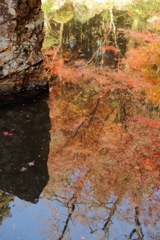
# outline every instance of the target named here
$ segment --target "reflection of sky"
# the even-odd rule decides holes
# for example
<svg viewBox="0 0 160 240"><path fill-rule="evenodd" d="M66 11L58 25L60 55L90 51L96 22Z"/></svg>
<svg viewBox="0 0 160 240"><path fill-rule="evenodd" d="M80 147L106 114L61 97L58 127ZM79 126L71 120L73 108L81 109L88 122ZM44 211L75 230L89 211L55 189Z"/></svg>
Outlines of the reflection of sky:
<svg viewBox="0 0 160 240"><path fill-rule="evenodd" d="M37 204L33 204L23 201L16 197L10 204L12 217L4 219L1 227L0 225L0 239L7 240L17 239L24 240L33 239L33 235L35 240L40 240L51 239L58 240L64 228L68 215L71 211L71 209L68 211L66 204L68 200L64 202L64 198L57 200L63 201L65 204L61 203L54 198L46 199L42 194L39 201ZM82 204L82 201L77 201L78 203L75 208L75 209L69 222L69 231L66 231L64 239L68 239L75 240L79 239L98 240L102 239L104 236L104 231L100 228L103 228L108 218L110 211L102 207L96 207L91 205L91 203L86 204ZM134 221L134 206L128 205L129 202L127 200L123 200L117 207L110 226L109 229L109 237L104 239L114 240L118 238L119 240L126 239L132 231L136 227ZM142 228L145 235L144 240L150 240L149 236L154 230L154 226L149 228L148 229L144 227L142 219L140 217L140 221L142 224ZM92 234L89 233L96 229L100 229ZM109 207L112 207L112 205L105 205ZM65 192L63 196L65 198Z"/></svg>
<svg viewBox="0 0 160 240"><path fill-rule="evenodd" d="M12 240L21 239L25 240L32 239L34 235L34 240L44 240L44 236L40 231L39 232L40 228L38 221L38 213L43 214L44 214L46 210L45 210L43 202L40 201L38 204L31 204L24 201L16 197L10 204L12 217L7 219L3 220L2 226L0 226L0 239L7 240ZM46 230L47 230L47 226L45 225L42 227Z"/></svg>

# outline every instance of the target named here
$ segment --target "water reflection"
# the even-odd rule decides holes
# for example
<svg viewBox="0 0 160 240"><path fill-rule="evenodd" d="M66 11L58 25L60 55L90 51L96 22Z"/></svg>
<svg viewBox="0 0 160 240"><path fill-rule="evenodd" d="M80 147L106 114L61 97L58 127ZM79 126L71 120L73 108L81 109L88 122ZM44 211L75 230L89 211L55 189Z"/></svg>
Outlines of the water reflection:
<svg viewBox="0 0 160 240"><path fill-rule="evenodd" d="M130 202L125 199L121 200L116 198L112 196L108 202L101 202L97 201L94 197L90 198L83 196L83 198L76 198L73 194L69 193L63 191L61 196L56 194L48 200L47 207L49 213L47 218L44 213L45 218L39 222L47 225L50 228L45 233L48 239L107 239L159 239L158 228L158 223L153 226L148 219L147 211L150 206L148 204L143 207L143 209L141 205L137 206ZM144 202L145 205L148 202ZM156 201L153 203L156 204Z"/></svg>
<svg viewBox="0 0 160 240"><path fill-rule="evenodd" d="M46 233L48 239L53 238L58 240L63 239L107 239L111 240L118 239L125 239L148 240L160 238L159 225L157 208L159 207L159 160L160 156L159 147L160 143L159 130L160 125L159 112L158 79L157 71L159 64L159 60L155 62L155 69L152 68L153 42L149 40L136 39L138 35L142 38L141 32L146 23L142 21L140 16L129 16L128 10L124 10L105 8L96 15L93 8L88 14L88 7L86 6L75 13L74 18L62 22L61 15L58 19L50 18L51 31L59 33L59 42L44 53L46 68L51 74L50 95L49 101L51 125L51 138L48 165L50 180L43 192L49 201L49 207L53 214L45 221L51 229ZM139 29L139 34L135 33L136 41L133 40L133 32L125 34L128 29ZM153 46L157 46L159 37L158 32L156 32ZM147 55L147 48L150 53L149 59L146 54L143 60L140 56L145 52ZM135 45L131 52L125 52ZM59 14L63 10L63 6L59 8ZM148 30L153 31L148 24ZM147 82L151 83L150 88ZM147 20L151 16L146 16ZM123 57L128 58L128 62ZM154 85L155 89L152 91Z"/></svg>
<svg viewBox="0 0 160 240"><path fill-rule="evenodd" d="M121 12L120 8L111 8L114 6L109 7L109 3L105 2L106 1L100 3L96 1L83 1L85 2L76 1L62 2L58 0L51 6L51 2L46 0L41 7L44 9L46 22L46 36L43 47L52 47L59 46L60 49L63 49L62 57L69 60L81 59L85 59L89 60L87 64L93 62L98 65L105 66L111 66L112 68L116 68L119 60L123 57L126 51L127 47L127 40L124 34L124 29L126 29L132 25L132 19L127 19L129 18L128 13L125 8ZM111 46L113 45L117 47L118 51L112 48L108 49L102 48L101 47L107 45ZM125 26L125 21L130 22ZM49 10L49 5L51 8L53 10ZM119 5L116 1L115 5ZM123 5L121 2L121 7Z"/></svg>
<svg viewBox="0 0 160 240"><path fill-rule="evenodd" d="M0 154L1 158L0 167L0 221L3 239L20 239L27 240L34 236L35 240L53 239L58 240L66 239L115 240L126 240L130 239L143 240L160 239L159 224L159 179L160 137L159 133L160 121L159 116L158 93L155 98L155 91L151 92L147 82L151 81L147 74L152 73L154 88L159 75L157 55L154 49L158 44L158 37L154 39L154 48L151 42L145 42L145 46L150 52L149 64L153 62L152 53L156 56L153 68L146 68L146 75L138 74L141 58L137 62L139 52L134 49L128 58L132 64L132 55L136 56L136 62L130 66L131 71L126 71L119 64L128 47L133 44L133 40L123 34L127 28L143 28L140 21L131 17L125 9L105 9L98 8L99 14L95 15L98 6L89 1L90 5L80 8L80 4L72 6L71 2L58 7L54 19L50 19L49 29L52 36L52 48L44 54L47 73L51 71L50 93L49 100L36 98L32 101L28 100L20 104L13 106L13 99L8 99L12 104L1 108L0 144ZM135 66L138 72L132 73ZM136 39L136 46L141 43ZM77 13L73 19L75 8ZM113 16L114 24L110 22ZM118 29L115 34L114 26ZM92 11L88 10L93 5ZM55 2L53 7L57 7Z"/></svg>
<svg viewBox="0 0 160 240"><path fill-rule="evenodd" d="M36 97L32 100L26 99L21 103L13 105L14 99L19 96L11 96L10 99L11 104L7 103L7 105L4 104L0 111L1 118L0 131L0 189L5 192L18 196L20 198L30 202L35 203L38 201L39 196L46 185L49 179L47 167L48 154L49 150L49 139L50 141L49 131L50 127L49 112L48 106L45 99L38 99L41 97ZM22 94L21 100L22 102L23 95ZM4 102L4 98L0 100ZM9 101L7 97L6 101Z"/></svg>
<svg viewBox="0 0 160 240"><path fill-rule="evenodd" d="M32 235L36 240L53 239L111 239L141 239L146 240L159 239L159 214L157 210L159 206L159 144L160 140L158 132L159 124L156 119L158 113L154 110L148 112L142 108L137 109L134 105L134 98L130 99L128 95L122 97L118 90L110 95L102 92L97 92L93 85L87 81L85 88L81 88L66 84L59 87L59 79L57 84L51 88L50 96L47 105L45 101L37 101L23 105L18 105L14 108L2 108L2 115L1 142L8 148L0 150L8 162L8 166L3 160L2 170L0 199L1 203L1 234L4 239L23 239L28 240ZM18 144L26 143L19 148L13 149L18 140ZM51 137L50 150L48 155L48 144ZM134 117L141 113L146 117ZM36 205L29 202L35 203L36 198L40 198ZM146 120L151 114L154 119ZM51 120L50 138L48 135ZM8 177L5 183L3 175ZM21 185L26 182L29 187ZM25 156L33 157L26 160ZM35 165L28 166L34 161ZM48 171L46 170L46 163L48 157L47 165ZM15 164L13 169L10 163ZM7 121L6 116L11 116ZM36 125L39 120L41 124ZM50 120L46 117L50 115ZM48 182L48 172L50 179ZM37 131L40 127L41 132ZM48 113L48 105L50 109Z"/></svg>
<svg viewBox="0 0 160 240"><path fill-rule="evenodd" d="M109 94L95 91L92 84L87 82L84 88L76 87L71 88L72 85L65 84L59 87L57 81L57 85L52 87L49 101L51 124L51 139L48 165L50 180L44 191L47 198L54 202L53 219L49 221L50 229L48 239L51 233L55 239L145 239L159 239L159 225L157 209L159 205L159 152L158 147L160 143L159 132L159 119L150 119L151 115L156 116L155 110L148 112L148 106L142 106L133 98L127 94L122 96L120 91L115 91ZM134 105L138 103L139 109Z"/></svg>

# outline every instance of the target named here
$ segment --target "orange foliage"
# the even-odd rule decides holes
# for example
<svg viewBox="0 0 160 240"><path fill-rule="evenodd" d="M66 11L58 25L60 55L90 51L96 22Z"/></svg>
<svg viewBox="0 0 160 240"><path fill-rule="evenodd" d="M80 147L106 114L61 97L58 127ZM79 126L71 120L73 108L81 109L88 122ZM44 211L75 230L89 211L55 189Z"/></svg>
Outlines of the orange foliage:
<svg viewBox="0 0 160 240"><path fill-rule="evenodd" d="M132 33L133 36L138 38L137 41L140 45L136 48L131 48L127 53L127 63L129 64L130 68L136 71L141 71L143 74L144 83L146 83L144 89L148 96L150 100L156 102L160 102L160 43L159 45L160 40L160 36L157 34L152 34L147 32L142 34L138 33Z"/></svg>
<svg viewBox="0 0 160 240"><path fill-rule="evenodd" d="M64 95L56 100L53 96L57 95L58 91L58 86L52 88L52 93L49 101L52 127L51 134L51 138L49 162L50 166L53 170L50 174L52 181L58 184L65 178L68 183L68 188L72 189L81 196L82 190L88 195L94 191L94 195L97 199L102 200L111 194L118 196L122 196L127 192L133 196L138 192L140 196L157 187L159 180L158 181L159 162L157 156L159 156L157 149L160 143L159 135L157 129L159 126L159 119L153 120L139 116L135 117L129 117L132 111L133 106L131 102L124 98L122 101L126 101L128 111L128 117L123 121L123 114L120 110L121 103L116 107L112 107L109 100L109 96L105 94L100 96L96 94L94 97L88 96L87 100L85 101L79 99L81 92L77 93L77 97L72 97L72 90L66 89ZM114 95L114 98L122 98L118 95ZM119 115L119 121L115 121Z"/></svg>

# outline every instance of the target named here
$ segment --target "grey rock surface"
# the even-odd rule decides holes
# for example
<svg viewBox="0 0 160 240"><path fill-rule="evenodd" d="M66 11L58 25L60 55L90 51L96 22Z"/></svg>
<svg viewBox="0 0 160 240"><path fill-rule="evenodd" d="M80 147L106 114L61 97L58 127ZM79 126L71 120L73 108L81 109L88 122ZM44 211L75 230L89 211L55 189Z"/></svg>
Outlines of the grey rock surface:
<svg viewBox="0 0 160 240"><path fill-rule="evenodd" d="M42 61L43 59L41 51L42 44L44 36L43 30L44 18L43 13L41 9L41 0L1 0L0 5L0 94L6 94L15 93L19 92L23 90L28 90L39 87L40 88L44 88L47 83L44 71L42 67Z"/></svg>

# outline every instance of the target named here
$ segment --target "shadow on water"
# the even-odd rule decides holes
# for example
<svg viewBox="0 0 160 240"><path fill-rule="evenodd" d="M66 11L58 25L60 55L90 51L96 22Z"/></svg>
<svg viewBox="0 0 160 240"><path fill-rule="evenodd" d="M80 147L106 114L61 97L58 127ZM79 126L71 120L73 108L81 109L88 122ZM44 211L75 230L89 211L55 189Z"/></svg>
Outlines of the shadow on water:
<svg viewBox="0 0 160 240"><path fill-rule="evenodd" d="M22 94L5 97L1 97L0 121L0 190L17 196L21 199L34 203L36 203L43 189L46 185L49 179L47 167L47 163L48 157L50 136L49 133L50 128L49 109L46 101L48 93L46 93L33 97Z"/></svg>

